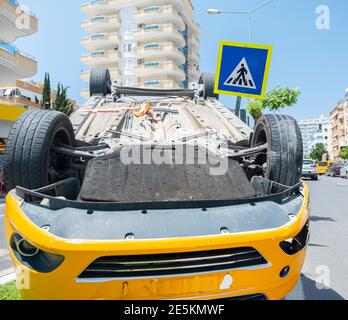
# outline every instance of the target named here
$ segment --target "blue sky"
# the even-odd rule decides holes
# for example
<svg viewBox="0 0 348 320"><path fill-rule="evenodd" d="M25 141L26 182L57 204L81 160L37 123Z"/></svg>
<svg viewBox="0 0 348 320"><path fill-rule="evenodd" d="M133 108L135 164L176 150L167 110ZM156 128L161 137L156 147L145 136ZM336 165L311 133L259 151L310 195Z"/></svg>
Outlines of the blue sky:
<svg viewBox="0 0 348 320"><path fill-rule="evenodd" d="M297 105L285 111L299 119L304 119L326 115L344 95L344 91L348 86L348 43L347 39L348 27L348 0L275 0L273 4L254 14L253 22L255 43L273 45L273 56L268 87L270 89L278 85L294 88L300 87L303 93ZM80 8L81 0L20 0L21 4L25 5L39 17L39 32L32 37L18 40L15 44L22 50L35 56L39 62L39 71L35 79L41 82L45 71L49 71L54 87L60 80L64 85L71 86L70 95L80 101L79 90L86 85L80 79L80 71L85 68L80 62L80 56L84 51L80 43L83 32L80 27L80 23L83 18ZM208 8L217 8L227 10L250 10L263 2L263 0L193 0L196 18L202 29L201 70L215 72L219 40L248 41L248 24L245 16L228 15L210 16L205 13ZM316 7L323 4L329 5L331 13L331 30L318 30L315 25L316 17ZM224 96L221 100L228 106L234 107L236 98Z"/></svg>

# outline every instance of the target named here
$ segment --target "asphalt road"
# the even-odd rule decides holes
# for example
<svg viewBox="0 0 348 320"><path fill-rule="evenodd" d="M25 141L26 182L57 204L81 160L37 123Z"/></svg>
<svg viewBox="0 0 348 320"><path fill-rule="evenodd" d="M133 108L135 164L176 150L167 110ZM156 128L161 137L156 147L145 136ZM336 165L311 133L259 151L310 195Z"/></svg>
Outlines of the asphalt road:
<svg viewBox="0 0 348 320"><path fill-rule="evenodd" d="M340 178L333 178L322 176L319 181L308 182L310 186L311 196L311 240L308 249L306 262L303 271L302 278L297 287L288 297L288 299L297 300L337 300L348 299L348 258L347 254L348 232L348 181Z"/></svg>
<svg viewBox="0 0 348 320"><path fill-rule="evenodd" d="M311 240L308 249L307 259L303 271L302 277L296 288L287 298L287 300L337 300L348 299L348 259L347 255L348 233L348 180L337 178L321 177L319 182L309 181L311 192L312 215L311 220ZM4 270L8 271L11 265L4 239L3 224L4 207L0 202L0 277Z"/></svg>

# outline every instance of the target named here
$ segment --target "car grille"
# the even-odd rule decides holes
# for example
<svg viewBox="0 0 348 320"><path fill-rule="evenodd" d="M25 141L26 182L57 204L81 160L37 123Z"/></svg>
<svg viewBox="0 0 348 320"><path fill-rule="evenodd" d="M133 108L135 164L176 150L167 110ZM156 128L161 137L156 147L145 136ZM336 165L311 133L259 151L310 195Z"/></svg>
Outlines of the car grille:
<svg viewBox="0 0 348 320"><path fill-rule="evenodd" d="M240 248L208 251L168 254L127 256L117 256L103 257L96 260L77 278L82 279L107 278L124 279L135 278L158 277L215 272L220 271L259 266L267 264L267 262L259 252L253 248L248 247Z"/></svg>

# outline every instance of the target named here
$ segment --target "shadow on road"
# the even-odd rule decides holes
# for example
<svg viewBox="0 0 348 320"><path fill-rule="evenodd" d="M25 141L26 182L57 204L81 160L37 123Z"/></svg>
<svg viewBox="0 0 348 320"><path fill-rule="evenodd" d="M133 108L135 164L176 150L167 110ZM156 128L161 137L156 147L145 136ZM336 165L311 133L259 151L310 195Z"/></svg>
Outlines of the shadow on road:
<svg viewBox="0 0 348 320"><path fill-rule="evenodd" d="M329 288L327 289L321 289L321 290L316 287L316 282L308 278L304 275L302 275L300 280L296 288L285 300L346 300L342 296L335 291Z"/></svg>
<svg viewBox="0 0 348 320"><path fill-rule="evenodd" d="M313 244L311 243L307 246L312 247L316 247L327 248L329 247L325 245Z"/></svg>
<svg viewBox="0 0 348 320"><path fill-rule="evenodd" d="M315 216L311 216L310 220L313 222L322 222L320 221L329 222L336 222L338 221L330 217L323 217Z"/></svg>

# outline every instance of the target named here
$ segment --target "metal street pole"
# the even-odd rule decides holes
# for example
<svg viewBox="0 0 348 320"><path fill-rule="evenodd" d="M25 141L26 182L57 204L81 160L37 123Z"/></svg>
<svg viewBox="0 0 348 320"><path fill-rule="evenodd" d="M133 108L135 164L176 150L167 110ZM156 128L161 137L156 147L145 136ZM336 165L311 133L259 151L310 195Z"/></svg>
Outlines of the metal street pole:
<svg viewBox="0 0 348 320"><path fill-rule="evenodd" d="M249 43L252 43L253 39L253 32L252 21L253 13L254 13L260 9L273 2L275 0L269 0L264 3L259 6L258 6L250 11L224 11L216 9L210 9L206 12L211 15L226 14L237 14L248 15L248 21L249 39ZM235 113L237 117L240 117L240 113L241 107L242 98L238 95L236 101Z"/></svg>

